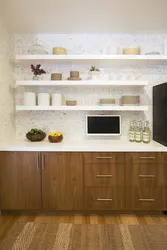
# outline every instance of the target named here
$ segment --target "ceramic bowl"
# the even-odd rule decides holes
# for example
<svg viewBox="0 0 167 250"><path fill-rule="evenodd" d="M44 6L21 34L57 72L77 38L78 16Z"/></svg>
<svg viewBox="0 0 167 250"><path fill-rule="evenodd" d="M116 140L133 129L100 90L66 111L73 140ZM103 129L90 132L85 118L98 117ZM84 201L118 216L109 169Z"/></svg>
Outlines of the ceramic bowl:
<svg viewBox="0 0 167 250"><path fill-rule="evenodd" d="M123 54L126 55L140 55L141 51L140 48L125 48L127 49L123 49Z"/></svg>
<svg viewBox="0 0 167 250"><path fill-rule="evenodd" d="M36 134L32 135L28 133L27 132L26 137L29 141L36 142L41 141L45 139L46 135L45 133L40 134Z"/></svg>
<svg viewBox="0 0 167 250"><path fill-rule="evenodd" d="M48 136L48 140L52 143L58 143L62 141L63 140L63 136L62 135L60 136Z"/></svg>
<svg viewBox="0 0 167 250"><path fill-rule="evenodd" d="M67 106L76 106L77 105L77 101L73 100L67 100L66 103Z"/></svg>

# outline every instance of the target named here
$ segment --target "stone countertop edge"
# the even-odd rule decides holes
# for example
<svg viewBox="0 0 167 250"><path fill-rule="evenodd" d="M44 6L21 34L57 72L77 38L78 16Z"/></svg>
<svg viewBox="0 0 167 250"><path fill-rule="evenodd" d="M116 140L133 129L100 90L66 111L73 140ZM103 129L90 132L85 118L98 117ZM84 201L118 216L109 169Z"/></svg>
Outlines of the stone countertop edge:
<svg viewBox="0 0 167 250"><path fill-rule="evenodd" d="M130 142L126 139L114 140L89 140L85 139L81 140L64 140L63 142L59 143L51 143L47 140L46 140L39 142L31 142L25 139L20 139L15 138L8 140L0 141L0 151L16 151L49 152L167 152L167 147L160 144L154 141L149 142L151 143L146 144L142 143Z"/></svg>

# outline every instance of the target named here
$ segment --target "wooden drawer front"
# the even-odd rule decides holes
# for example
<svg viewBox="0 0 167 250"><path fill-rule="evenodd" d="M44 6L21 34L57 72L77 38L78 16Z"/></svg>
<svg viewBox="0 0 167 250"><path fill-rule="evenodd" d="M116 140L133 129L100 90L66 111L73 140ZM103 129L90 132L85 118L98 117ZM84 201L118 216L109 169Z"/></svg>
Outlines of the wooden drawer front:
<svg viewBox="0 0 167 250"><path fill-rule="evenodd" d="M148 165L152 165L156 163L160 163L160 162L164 161L164 155L163 153L147 152L138 152L134 153L134 152L132 153L126 153L126 161L130 162L128 163L136 162L134 163L139 163L145 165L145 164Z"/></svg>
<svg viewBox="0 0 167 250"><path fill-rule="evenodd" d="M126 208L129 210L142 210L157 211L163 211L164 207L164 201L163 190L158 188L129 188L127 189L126 200Z"/></svg>
<svg viewBox="0 0 167 250"><path fill-rule="evenodd" d="M101 165L100 163L95 163L97 164L85 164L84 167L84 185L87 186L114 186L114 187L118 186L123 187L125 178L125 165L120 163L116 165L111 163L109 164L105 164Z"/></svg>
<svg viewBox="0 0 167 250"><path fill-rule="evenodd" d="M127 153L126 156L126 185L129 187L159 187L167 187L167 167L165 167L164 157L164 153Z"/></svg>
<svg viewBox="0 0 167 250"><path fill-rule="evenodd" d="M93 163L104 164L108 163L106 164L115 163L123 163L124 161L124 153L115 153L105 152L107 153L103 152L97 152L93 153L83 153L83 159L84 163Z"/></svg>
<svg viewBox="0 0 167 250"><path fill-rule="evenodd" d="M126 171L126 182L127 186L134 187L152 187L156 186L156 179L157 177L156 166L150 166L152 167L145 165L147 166L143 166L135 164L132 166L127 166Z"/></svg>
<svg viewBox="0 0 167 250"><path fill-rule="evenodd" d="M124 189L122 188L115 188L95 187L87 187L85 188L84 201L84 208L90 210L121 210L125 208L125 198Z"/></svg>

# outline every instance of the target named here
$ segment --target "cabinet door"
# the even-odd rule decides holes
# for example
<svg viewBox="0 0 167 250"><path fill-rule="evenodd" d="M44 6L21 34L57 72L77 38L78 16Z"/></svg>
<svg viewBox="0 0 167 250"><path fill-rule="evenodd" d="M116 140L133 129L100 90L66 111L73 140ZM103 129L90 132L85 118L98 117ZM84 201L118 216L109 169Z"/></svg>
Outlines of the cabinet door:
<svg viewBox="0 0 167 250"><path fill-rule="evenodd" d="M42 163L42 184L43 206L44 209L67 210L78 210L83 208L83 195L82 172L82 153L65 153L67 152L60 153L58 152L54 153L50 152L48 153L42 153L41 157Z"/></svg>
<svg viewBox="0 0 167 250"><path fill-rule="evenodd" d="M28 152L0 152L0 209L5 209L9 210L11 209L15 210L20 209L37 209L41 208L41 183L40 176L39 161L39 157L38 153Z"/></svg>
<svg viewBox="0 0 167 250"><path fill-rule="evenodd" d="M167 183L166 182L166 173L165 158L163 153L156 153L151 152L147 153L126 153L126 209L145 210L163 210L165 206L165 199L166 199L164 195Z"/></svg>

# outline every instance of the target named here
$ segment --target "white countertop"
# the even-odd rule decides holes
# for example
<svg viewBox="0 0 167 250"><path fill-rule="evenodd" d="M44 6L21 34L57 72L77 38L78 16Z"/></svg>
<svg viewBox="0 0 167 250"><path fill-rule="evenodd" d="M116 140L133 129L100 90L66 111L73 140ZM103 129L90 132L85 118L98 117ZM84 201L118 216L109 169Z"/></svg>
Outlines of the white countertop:
<svg viewBox="0 0 167 250"><path fill-rule="evenodd" d="M36 151L65 152L138 152L167 152L167 147L164 146L154 141L152 141L148 144L132 142L130 142L125 138L108 140L102 139L100 140L95 138L90 140L91 139L86 138L64 139L63 142L59 143L52 143L48 142L47 137L44 141L38 142L31 142L23 138L22 139L14 138L13 139L2 141L0 141L0 151Z"/></svg>

